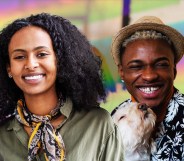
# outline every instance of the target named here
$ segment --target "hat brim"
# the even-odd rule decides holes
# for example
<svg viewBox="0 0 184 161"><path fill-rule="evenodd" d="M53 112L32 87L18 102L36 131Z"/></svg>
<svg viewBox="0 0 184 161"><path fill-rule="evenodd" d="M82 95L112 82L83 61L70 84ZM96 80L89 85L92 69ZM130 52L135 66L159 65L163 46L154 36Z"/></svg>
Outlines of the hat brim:
<svg viewBox="0 0 184 161"><path fill-rule="evenodd" d="M154 30L164 34L166 36L171 40L174 46L176 54L175 57L175 61L177 64L184 54L184 39L183 35L173 28L169 26L163 24L151 23L136 23L138 24L133 24L125 27L123 28L115 35L113 41L112 39L111 53L115 62L116 66L120 64L120 58L119 54L121 45L125 39L126 39L137 31L146 30Z"/></svg>

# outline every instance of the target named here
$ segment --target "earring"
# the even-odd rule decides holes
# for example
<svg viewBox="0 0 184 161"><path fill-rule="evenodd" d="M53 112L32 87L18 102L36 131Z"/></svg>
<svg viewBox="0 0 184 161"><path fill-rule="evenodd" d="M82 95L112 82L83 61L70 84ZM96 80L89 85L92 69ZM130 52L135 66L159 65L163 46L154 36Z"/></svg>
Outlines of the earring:
<svg viewBox="0 0 184 161"><path fill-rule="evenodd" d="M124 81L125 80L121 79L122 85L122 89L125 90L126 90L126 86Z"/></svg>
<svg viewBox="0 0 184 161"><path fill-rule="evenodd" d="M12 78L12 76L9 72L8 74L9 78Z"/></svg>

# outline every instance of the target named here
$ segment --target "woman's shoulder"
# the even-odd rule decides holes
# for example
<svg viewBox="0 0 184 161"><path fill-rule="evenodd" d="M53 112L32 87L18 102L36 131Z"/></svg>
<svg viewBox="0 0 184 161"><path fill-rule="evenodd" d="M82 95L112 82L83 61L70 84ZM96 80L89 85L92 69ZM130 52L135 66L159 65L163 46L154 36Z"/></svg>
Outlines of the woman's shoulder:
<svg viewBox="0 0 184 161"><path fill-rule="evenodd" d="M105 109L100 107L96 107L92 109L88 112L90 116L91 115L94 116L98 119L104 120L103 119L105 120L108 119L111 119L110 113Z"/></svg>
<svg viewBox="0 0 184 161"><path fill-rule="evenodd" d="M106 109L99 107L95 108L94 108L89 111L85 113L85 118L86 116L87 120L89 120L91 124L93 124L97 126L101 126L108 127L110 129L114 129L115 124L114 123L110 114Z"/></svg>
<svg viewBox="0 0 184 161"><path fill-rule="evenodd" d="M117 128L112 119L109 112L107 110L100 107L95 107L91 109L87 111L88 110L76 111L74 114L69 120L67 123L68 126L75 125L75 128L73 129L80 129L80 131L86 131L90 136L95 130L97 136L100 137L99 135L102 135L106 138L112 135L116 132L116 128ZM71 127L70 130L72 130Z"/></svg>
<svg viewBox="0 0 184 161"><path fill-rule="evenodd" d="M7 132L12 130L13 128L13 126L14 118L12 118L8 120L3 122L3 123L0 124L0 139L2 135L6 135Z"/></svg>
<svg viewBox="0 0 184 161"><path fill-rule="evenodd" d="M0 125L0 146L4 145L4 141L7 141L11 139L11 133L10 135L11 131L10 133L9 129L11 122L11 120L7 120L9 121L4 122L1 124ZM1 148L0 152L2 150Z"/></svg>
<svg viewBox="0 0 184 161"><path fill-rule="evenodd" d="M0 129L7 129L9 127L10 123L12 120L13 119L9 119L9 120L4 121L0 123Z"/></svg>

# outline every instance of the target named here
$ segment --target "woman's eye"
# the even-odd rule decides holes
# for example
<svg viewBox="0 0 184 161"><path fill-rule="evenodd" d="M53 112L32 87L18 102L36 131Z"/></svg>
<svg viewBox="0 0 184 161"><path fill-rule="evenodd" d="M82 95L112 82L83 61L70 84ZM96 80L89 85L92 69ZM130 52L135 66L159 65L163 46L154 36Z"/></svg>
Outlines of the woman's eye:
<svg viewBox="0 0 184 161"><path fill-rule="evenodd" d="M21 55L19 56L15 56L14 59L19 59L17 60L23 59L26 57Z"/></svg>
<svg viewBox="0 0 184 161"><path fill-rule="evenodd" d="M40 57L44 57L48 55L50 54L48 54L43 52L41 53L40 53L36 56Z"/></svg>

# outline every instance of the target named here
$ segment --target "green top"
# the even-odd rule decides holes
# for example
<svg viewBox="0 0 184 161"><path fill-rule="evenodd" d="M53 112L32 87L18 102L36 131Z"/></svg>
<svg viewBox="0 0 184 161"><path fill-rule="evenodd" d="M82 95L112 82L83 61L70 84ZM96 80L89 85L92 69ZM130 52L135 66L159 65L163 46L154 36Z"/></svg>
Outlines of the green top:
<svg viewBox="0 0 184 161"><path fill-rule="evenodd" d="M94 108L93 110L87 111L74 112L72 109L72 102L68 99L65 104L61 109L61 113L66 116L65 122L60 124L57 128L63 138L65 144L66 150L66 157L67 161L123 161L123 151L121 141L121 137L119 132L116 126L113 122L109 113L105 110L101 108ZM22 125L15 119L9 121L5 124L0 127L0 161L27 161L28 150L27 146L29 137L25 131ZM34 161L45 161L43 153L40 153Z"/></svg>

